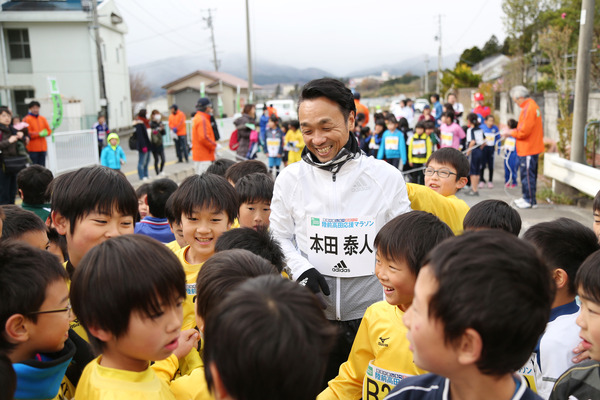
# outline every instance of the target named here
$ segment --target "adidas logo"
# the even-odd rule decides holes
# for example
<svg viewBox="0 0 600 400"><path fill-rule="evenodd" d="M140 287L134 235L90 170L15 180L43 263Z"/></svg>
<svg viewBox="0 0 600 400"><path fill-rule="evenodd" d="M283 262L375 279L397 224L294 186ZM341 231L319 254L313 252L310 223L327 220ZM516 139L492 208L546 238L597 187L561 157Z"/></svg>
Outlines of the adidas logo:
<svg viewBox="0 0 600 400"><path fill-rule="evenodd" d="M342 260L332 268L332 272L342 272L347 273L351 272L351 271L347 266L343 260Z"/></svg>
<svg viewBox="0 0 600 400"><path fill-rule="evenodd" d="M362 184L360 180L357 180L353 186L351 190L353 192L357 192L370 190L370 186L363 183Z"/></svg>

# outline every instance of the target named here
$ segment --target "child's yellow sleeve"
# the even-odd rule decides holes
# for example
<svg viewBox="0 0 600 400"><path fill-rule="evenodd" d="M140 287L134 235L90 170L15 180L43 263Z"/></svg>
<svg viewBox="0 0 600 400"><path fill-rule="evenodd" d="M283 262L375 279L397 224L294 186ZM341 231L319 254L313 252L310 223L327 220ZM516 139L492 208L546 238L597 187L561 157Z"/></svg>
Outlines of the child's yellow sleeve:
<svg viewBox="0 0 600 400"><path fill-rule="evenodd" d="M455 196L444 197L435 191L425 186L411 183L407 183L406 186L409 199L412 209L428 212L435 215L450 227L453 232L457 235L463 232L463 221L466 214L469 210L468 205L463 200L459 199Z"/></svg>

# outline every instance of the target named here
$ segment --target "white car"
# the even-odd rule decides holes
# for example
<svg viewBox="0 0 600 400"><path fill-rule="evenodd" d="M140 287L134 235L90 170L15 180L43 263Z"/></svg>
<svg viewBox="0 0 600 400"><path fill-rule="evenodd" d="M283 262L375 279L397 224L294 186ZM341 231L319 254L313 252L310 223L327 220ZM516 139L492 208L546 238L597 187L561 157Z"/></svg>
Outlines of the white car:
<svg viewBox="0 0 600 400"><path fill-rule="evenodd" d="M422 113L425 106L425 105L429 105L429 103L426 99L420 98L419 98L414 101L414 110L419 112Z"/></svg>
<svg viewBox="0 0 600 400"><path fill-rule="evenodd" d="M258 119L262 114L263 108L263 104L267 104L267 106L273 105L277 112L278 117L283 121L288 121L298 119L298 116L296 110L295 105L293 100L271 100L256 104L256 115Z"/></svg>

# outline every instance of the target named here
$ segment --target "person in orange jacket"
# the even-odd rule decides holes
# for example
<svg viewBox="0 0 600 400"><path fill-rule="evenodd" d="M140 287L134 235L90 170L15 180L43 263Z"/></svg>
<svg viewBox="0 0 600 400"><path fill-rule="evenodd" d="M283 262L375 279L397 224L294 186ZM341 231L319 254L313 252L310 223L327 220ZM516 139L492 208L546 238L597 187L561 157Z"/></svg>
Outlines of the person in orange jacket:
<svg viewBox="0 0 600 400"><path fill-rule="evenodd" d="M365 118L362 123L362 127L368 126L367 125L369 121L369 112L368 107L361 103L360 100L361 96L359 92L354 92L354 100L356 108L356 110L357 116L360 112L361 113L365 115Z"/></svg>
<svg viewBox="0 0 600 400"><path fill-rule="evenodd" d="M503 137L511 136L516 138L516 150L519 164L522 186L523 197L514 202L516 207L521 208L532 208L536 206L536 186L539 154L544 151L543 132L543 122L540 109L534 100L530 98L528 89L523 86L515 86L510 90L510 95L514 102L521 108L517 128L511 130L507 133L503 134Z"/></svg>
<svg viewBox="0 0 600 400"><path fill-rule="evenodd" d="M210 120L210 115L213 111L212 104L208 98L203 97L198 100L196 107L197 111L192 122L192 156L195 166L196 173L202 175L215 159L215 155L217 146Z"/></svg>
<svg viewBox="0 0 600 400"><path fill-rule="evenodd" d="M52 131L45 117L39 115L40 107L40 103L36 101L31 101L28 106L28 113L22 121L27 123L30 137L30 141L27 146L27 150L33 163L45 166L47 147L46 136L51 135Z"/></svg>
<svg viewBox="0 0 600 400"><path fill-rule="evenodd" d="M183 162L183 157L187 163L188 161L188 155L189 151L187 147L186 122L186 117L184 113L180 110L179 110L177 105L174 104L170 107L171 113L169 116L169 127L176 136L175 141L175 146L177 158L179 163Z"/></svg>

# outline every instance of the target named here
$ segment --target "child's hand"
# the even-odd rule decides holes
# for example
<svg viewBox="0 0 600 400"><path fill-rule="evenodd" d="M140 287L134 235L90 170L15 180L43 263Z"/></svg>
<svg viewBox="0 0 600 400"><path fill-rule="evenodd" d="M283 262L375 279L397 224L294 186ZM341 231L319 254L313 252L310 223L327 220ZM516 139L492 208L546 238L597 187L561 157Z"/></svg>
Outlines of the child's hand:
<svg viewBox="0 0 600 400"><path fill-rule="evenodd" d="M147 153L148 149L147 147L143 147L142 149L142 153L145 153L143 154Z"/></svg>
<svg viewBox="0 0 600 400"><path fill-rule="evenodd" d="M409 164L410 167L413 167L413 163L411 161Z"/></svg>
<svg viewBox="0 0 600 400"><path fill-rule="evenodd" d="M120 161L121 165L124 165L125 163L126 162L122 160Z"/></svg>
<svg viewBox="0 0 600 400"><path fill-rule="evenodd" d="M583 342L581 342L573 349L573 353L575 353L575 357L573 357L572 362L577 364L581 362L590 358L589 347L590 346L585 346Z"/></svg>
<svg viewBox="0 0 600 400"><path fill-rule="evenodd" d="M180 359L186 356L193 348L197 347L198 342L199 338L199 332L195 329L190 329L182 331L181 330L178 346L173 353Z"/></svg>

